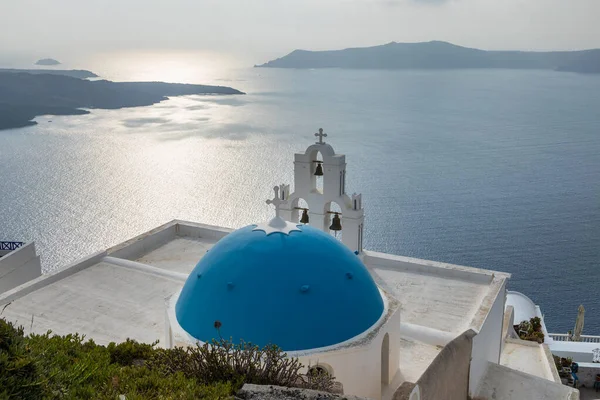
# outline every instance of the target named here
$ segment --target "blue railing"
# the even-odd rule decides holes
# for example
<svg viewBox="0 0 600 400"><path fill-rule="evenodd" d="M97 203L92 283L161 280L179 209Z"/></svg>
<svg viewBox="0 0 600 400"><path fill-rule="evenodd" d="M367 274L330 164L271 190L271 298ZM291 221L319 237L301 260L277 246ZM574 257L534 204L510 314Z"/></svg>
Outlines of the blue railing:
<svg viewBox="0 0 600 400"><path fill-rule="evenodd" d="M12 242L0 241L0 251L5 251L3 250L11 251L15 250L21 247L26 243L22 242Z"/></svg>

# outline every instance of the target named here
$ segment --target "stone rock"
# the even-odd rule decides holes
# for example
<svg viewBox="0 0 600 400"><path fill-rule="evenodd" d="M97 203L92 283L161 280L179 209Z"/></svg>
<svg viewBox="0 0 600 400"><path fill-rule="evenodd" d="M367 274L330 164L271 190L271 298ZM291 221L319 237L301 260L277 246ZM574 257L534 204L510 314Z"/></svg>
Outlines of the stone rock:
<svg viewBox="0 0 600 400"><path fill-rule="evenodd" d="M301 388L292 388L268 385L262 385L246 384L236 393L236 398L244 400L370 400L366 398L348 395L343 395Z"/></svg>

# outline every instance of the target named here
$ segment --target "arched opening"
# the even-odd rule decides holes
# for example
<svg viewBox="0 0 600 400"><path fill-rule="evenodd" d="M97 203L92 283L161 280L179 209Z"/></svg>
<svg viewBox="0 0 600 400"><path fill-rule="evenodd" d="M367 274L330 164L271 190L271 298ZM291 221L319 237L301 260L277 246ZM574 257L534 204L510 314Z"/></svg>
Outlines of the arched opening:
<svg viewBox="0 0 600 400"><path fill-rule="evenodd" d="M311 164L310 173L311 174L312 192L323 193L323 187L324 177L315 175L319 164L324 172L323 156L320 151L316 151L311 153L310 160Z"/></svg>
<svg viewBox="0 0 600 400"><path fill-rule="evenodd" d="M343 223L342 226L342 230L336 231L329 229L332 225L335 217L335 212L339 213L339 218L342 219L342 209L338 203L333 201L326 203L324 211L324 227L328 230L330 234L336 238L341 241L343 236Z"/></svg>
<svg viewBox="0 0 600 400"><path fill-rule="evenodd" d="M321 375L334 376L332 367L326 364L317 363L317 364L313 366L309 366L307 374L315 376Z"/></svg>
<svg viewBox="0 0 600 400"><path fill-rule="evenodd" d="M307 202L302 198L297 198L292 201L292 216L291 218L292 222L299 222L303 210L297 209L298 208L304 208L308 209L309 207ZM309 212L309 217L310 215L310 210Z"/></svg>
<svg viewBox="0 0 600 400"><path fill-rule="evenodd" d="M311 385L316 388L321 387L330 387L335 379L333 368L330 365L318 363L312 366L309 365L306 375L306 378Z"/></svg>
<svg viewBox="0 0 600 400"><path fill-rule="evenodd" d="M389 356L389 335L390 334L386 333L383 340L381 350L381 373L382 393L384 387L390 383L390 379Z"/></svg>

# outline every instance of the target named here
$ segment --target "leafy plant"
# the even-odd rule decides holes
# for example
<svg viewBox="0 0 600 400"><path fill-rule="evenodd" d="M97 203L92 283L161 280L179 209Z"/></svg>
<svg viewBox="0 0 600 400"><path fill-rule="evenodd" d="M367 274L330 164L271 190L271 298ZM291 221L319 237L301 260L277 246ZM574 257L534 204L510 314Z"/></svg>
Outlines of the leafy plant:
<svg viewBox="0 0 600 400"><path fill-rule="evenodd" d="M0 318L0 399L33 399L62 399L71 400L88 399L113 400L122 394L129 400L176 399L194 399L203 398L222 399L229 398L233 392L233 387L230 383L200 384L194 379L186 378L182 373L176 372L165 376L144 366L121 365L129 360L134 360L142 353L149 356L155 351L151 345L144 345L131 341L109 348L95 344L92 340L85 341L83 336L77 334L62 336L51 336L51 331L46 334L25 336L22 327L17 328L10 322Z"/></svg>
<svg viewBox="0 0 600 400"><path fill-rule="evenodd" d="M560 359L562 367L571 367L572 363L573 363L573 359L570 357L564 358L564 357Z"/></svg>
<svg viewBox="0 0 600 400"><path fill-rule="evenodd" d="M514 326L515 330L519 336L522 340L534 341L539 343L543 343L545 339L545 336L542 330L541 319L538 317L532 317L529 321L525 320Z"/></svg>
<svg viewBox="0 0 600 400"><path fill-rule="evenodd" d="M41 382L36 364L33 361L30 356L30 350L23 336L23 327L15 328L12 323L0 318L0 398L40 398L42 391Z"/></svg>
<svg viewBox="0 0 600 400"><path fill-rule="evenodd" d="M134 340L128 339L124 342L119 344L112 342L106 347L110 353L111 363L117 363L124 366L133 365L136 361L138 363L151 357L155 346L159 343L157 341L151 344L138 343L138 342Z"/></svg>
<svg viewBox="0 0 600 400"><path fill-rule="evenodd" d="M129 339L119 344L99 345L79 334L60 336L50 334L25 336L22 328L0 318L0 399L60 399L71 400L88 399L113 400L123 395L129 400L197 399L201 398L220 399L229 398L245 383L303 387L324 390L333 388L333 376L303 376L300 372L303 367L297 358L290 358L276 346L267 346L263 348L244 342L237 344L222 339L211 343L188 348L162 349L153 344L143 344Z"/></svg>
<svg viewBox="0 0 600 400"><path fill-rule="evenodd" d="M565 368L570 368L573 362L572 358L558 357L560 356L553 355L553 359L558 372L559 372L559 376L562 378L568 377L570 374Z"/></svg>
<svg viewBox="0 0 600 400"><path fill-rule="evenodd" d="M194 347L167 349L158 349L152 358L147 361L148 368L167 374L179 372L204 384L209 384L219 382L231 382L237 390L245 383L294 387L303 387L321 390L329 390L333 385L334 377L303 377L299 371L304 367L297 358L289 358L286 353L276 346L270 345L261 348L246 341L236 345L229 340L220 339Z"/></svg>

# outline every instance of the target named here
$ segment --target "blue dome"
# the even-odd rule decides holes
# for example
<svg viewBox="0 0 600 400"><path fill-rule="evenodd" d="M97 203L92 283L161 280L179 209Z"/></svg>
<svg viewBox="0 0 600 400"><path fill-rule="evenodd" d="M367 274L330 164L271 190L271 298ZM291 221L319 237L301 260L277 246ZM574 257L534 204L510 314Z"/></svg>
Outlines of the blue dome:
<svg viewBox="0 0 600 400"><path fill-rule="evenodd" d="M261 346L273 343L286 351L307 350L337 344L364 332L380 318L384 309L382 297L370 274L356 255L332 236L310 226L300 225L301 231L293 231L288 234L279 232L268 234L252 225L239 229L220 240L198 263L186 281L176 305L176 317L183 329L196 339L206 342L218 337L215 321L221 322L220 333L223 338L232 338L235 344L242 340Z"/></svg>

